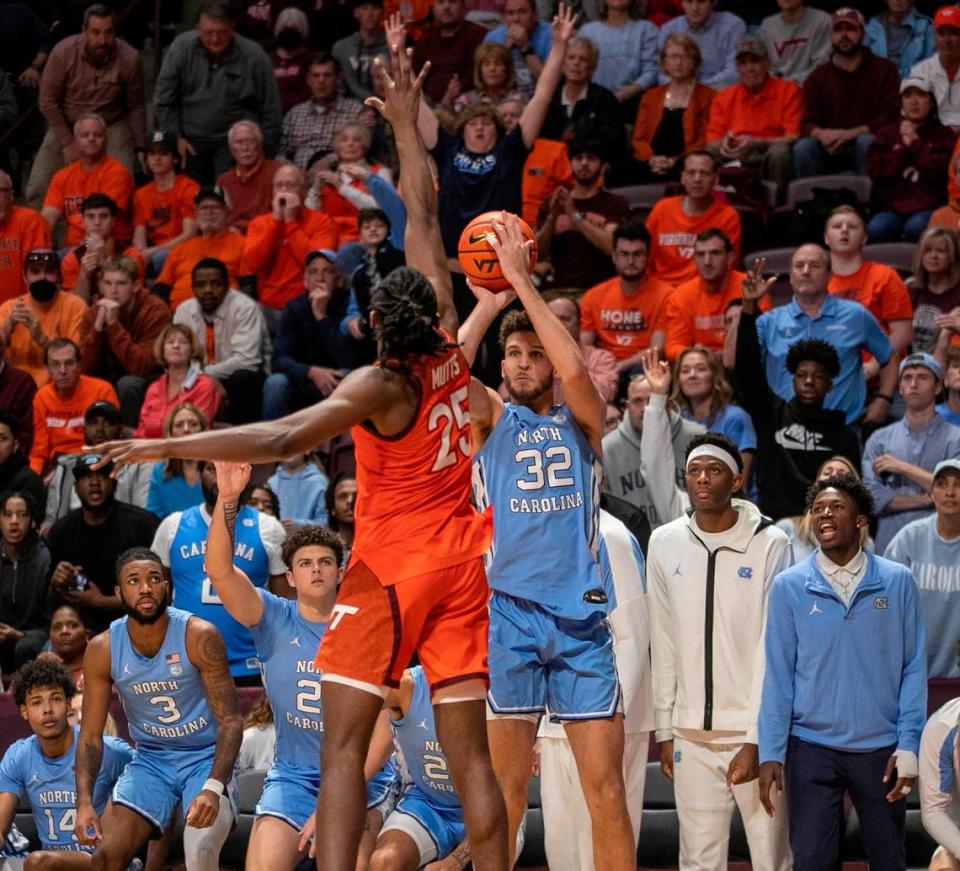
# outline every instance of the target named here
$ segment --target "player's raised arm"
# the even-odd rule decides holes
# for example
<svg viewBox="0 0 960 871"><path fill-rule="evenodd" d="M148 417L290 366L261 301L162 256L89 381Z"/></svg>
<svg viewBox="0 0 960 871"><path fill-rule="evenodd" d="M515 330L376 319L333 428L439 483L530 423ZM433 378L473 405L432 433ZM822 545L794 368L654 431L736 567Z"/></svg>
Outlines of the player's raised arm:
<svg viewBox="0 0 960 871"><path fill-rule="evenodd" d="M565 401L596 452L600 455L605 403L590 378L580 347L549 307L531 282L529 269L531 241L525 239L516 216L503 212L503 222L494 221L495 238L491 237L490 242L499 259L502 272L515 290L529 317L535 331L563 384Z"/></svg>
<svg viewBox="0 0 960 871"><path fill-rule="evenodd" d="M93 805L93 791L101 766L103 751L103 733L110 705L112 682L110 676L110 653L109 632L103 632L89 643L85 652L83 665L84 683L81 723L75 758L75 767L77 791L76 800L76 817L74 833L81 844L94 845L102 839L99 817Z"/></svg>
<svg viewBox="0 0 960 871"><path fill-rule="evenodd" d="M416 76L412 68L412 49L404 50L402 45L390 45L391 71L385 74L385 99L370 98L365 102L376 109L392 126L396 143L402 181L401 194L407 213L405 233L405 263L425 274L436 291L440 324L451 334L457 333L458 320L453 302L451 278L439 228L436 187L430 170L428 154L417 127L423 81L431 66L427 63Z"/></svg>
<svg viewBox="0 0 960 871"><path fill-rule="evenodd" d="M198 671L205 688L207 701L217 725L214 755L208 779L226 785L232 774L242 739L242 722L234 683L230 673L223 639L213 625L193 616L187 625L186 640L189 659ZM203 789L191 802L185 813L186 825L198 828L210 827L218 817L221 797L211 789Z"/></svg>
<svg viewBox="0 0 960 871"><path fill-rule="evenodd" d="M263 600L246 574L234 565L233 555L236 544L236 517L240 508L239 497L249 481L251 468L248 464L215 461L218 487L218 497L209 528L205 558L205 569L209 579L227 612L242 625L249 627L259 622L263 614Z"/></svg>

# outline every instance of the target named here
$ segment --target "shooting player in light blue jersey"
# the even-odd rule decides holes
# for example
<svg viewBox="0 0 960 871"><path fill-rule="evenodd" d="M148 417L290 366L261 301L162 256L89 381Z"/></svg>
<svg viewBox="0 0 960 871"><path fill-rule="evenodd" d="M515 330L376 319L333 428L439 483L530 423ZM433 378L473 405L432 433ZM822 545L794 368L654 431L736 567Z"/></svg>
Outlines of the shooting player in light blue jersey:
<svg viewBox="0 0 960 871"><path fill-rule="evenodd" d="M590 378L579 346L532 285L527 267L530 253L516 218L504 213L504 223L493 222L497 237L491 240L504 273L526 310L505 315L499 335L505 356L501 369L510 399L506 406L495 392L473 386L470 399L471 423L476 444L482 445L475 457L474 490L479 509L493 508L494 537L487 559L488 582L493 591L490 603L490 677L488 735L494 768L506 801L512 845L524 814L537 720L546 709L566 726L592 821L595 866L610 871L635 871L636 858L622 772L624 734L618 682L606 614L613 606L614 592L605 585L597 560L601 438L606 406ZM469 359L505 300L479 288L473 288L480 302L458 336ZM562 380L565 403L553 405L554 373Z"/></svg>
<svg viewBox="0 0 960 871"><path fill-rule="evenodd" d="M84 657L84 693L80 732L76 755L77 809L75 833L83 845L95 845L94 866L112 871L124 869L145 841L166 829L178 804L185 807L184 853L188 871L217 871L220 850L235 817L227 791L241 741L242 723L222 638L213 625L178 609L168 607L169 589L159 557L145 548L133 548L118 559L116 593L127 616L114 621L108 630L92 639ZM117 688L137 750L114 789L112 800L101 820L94 803L94 786L103 758L103 732L113 687Z"/></svg>
<svg viewBox="0 0 960 871"><path fill-rule="evenodd" d="M935 465L931 495L935 511L933 515L912 521L897 532L885 551L885 557L906 566L911 570L919 590L927 638L927 675L931 678L960 678L956 652L960 636L960 514L960 459L946 459Z"/></svg>
<svg viewBox="0 0 960 871"><path fill-rule="evenodd" d="M304 854L298 843L299 832L314 812L320 776L320 749L323 737L320 673L314 667L314 657L334 607L338 582L342 576L343 542L337 534L322 526L300 526L287 535L281 553L287 566L286 583L296 592L296 600L281 598L255 586L234 561L236 524L241 508L239 499L250 478L249 464L215 462L218 493L206 545L206 571L215 592L230 617L251 632L260 661L265 691L273 709L277 740L274 761L266 777L247 851L247 867L291 871Z"/></svg>
<svg viewBox="0 0 960 871"><path fill-rule="evenodd" d="M83 847L74 835L76 812L76 789L74 771L78 727L68 725L70 702L77 689L60 663L47 660L33 660L24 665L17 674L13 690L15 702L33 732L32 736L17 741L9 747L0 763L0 836L5 836L10 828L22 799L26 798L30 804L43 852L33 854L32 863L42 863L50 860L45 851L64 852L57 866L66 869L90 869L90 848ZM93 804L98 813L102 813L114 784L133 755L132 747L120 739L105 737L103 764L93 790Z"/></svg>
<svg viewBox="0 0 960 871"><path fill-rule="evenodd" d="M216 475L212 461L198 464L204 503L166 517L157 529L152 546L168 571L173 589L173 605L212 623L220 633L227 649L231 673L240 685L252 683L259 684L260 677L255 645L249 629L234 619L224 607L205 572L205 552L210 521L217 496ZM238 512L233 539L234 562L257 587L267 587L282 596L287 586L280 551L285 532L277 519L248 506L242 506Z"/></svg>

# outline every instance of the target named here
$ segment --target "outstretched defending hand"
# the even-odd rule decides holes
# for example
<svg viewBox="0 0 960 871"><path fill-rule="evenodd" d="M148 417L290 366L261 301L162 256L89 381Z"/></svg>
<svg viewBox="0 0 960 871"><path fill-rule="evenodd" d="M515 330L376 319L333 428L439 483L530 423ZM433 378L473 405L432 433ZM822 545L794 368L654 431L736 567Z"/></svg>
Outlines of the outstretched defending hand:
<svg viewBox="0 0 960 871"><path fill-rule="evenodd" d="M489 243L498 257L503 275L514 288L523 280L529 281L531 252L534 242L526 238L521 230L518 218L509 212L500 212L499 217L490 223L494 231L494 236L488 236Z"/></svg>
<svg viewBox="0 0 960 871"><path fill-rule="evenodd" d="M380 57L373 60L382 70L385 83L385 100L369 96L365 101L365 105L373 108L395 127L403 125L415 125L418 117L423 82L430 69L430 61L426 62L418 75L414 75L412 67L412 49L403 49L402 45L390 45L391 64L389 72L384 68Z"/></svg>
<svg viewBox="0 0 960 871"><path fill-rule="evenodd" d="M224 461L213 461L215 466L219 497L223 500L237 499L249 482L251 474L251 468L250 464Z"/></svg>

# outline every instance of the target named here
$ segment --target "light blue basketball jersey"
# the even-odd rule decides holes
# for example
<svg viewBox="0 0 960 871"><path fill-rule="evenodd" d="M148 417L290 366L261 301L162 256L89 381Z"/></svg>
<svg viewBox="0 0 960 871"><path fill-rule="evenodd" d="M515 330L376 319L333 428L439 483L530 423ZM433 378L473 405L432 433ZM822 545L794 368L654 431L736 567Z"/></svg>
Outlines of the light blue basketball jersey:
<svg viewBox="0 0 960 871"><path fill-rule="evenodd" d="M546 415L538 415L529 408L509 403L474 461L473 484L478 510L493 506L494 537L486 558L489 587L510 596L532 601L556 615L581 620L597 610L612 610L614 602L584 602L585 592L603 588L596 557L598 535L601 463L566 405L554 405Z"/></svg>
<svg viewBox="0 0 960 871"><path fill-rule="evenodd" d="M408 711L401 720L390 719L398 760L405 778L421 790L424 796L445 807L460 807L461 803L454 789L446 758L441 748L437 737L429 685L421 667L417 666L410 670L414 679L414 691Z"/></svg>
<svg viewBox="0 0 960 871"><path fill-rule="evenodd" d="M128 616L114 621L110 625L111 677L119 693L129 724L129 730L139 749L167 750L212 748L216 739L216 726L199 672L189 660L186 643L187 624L192 614L170 606L167 610L169 622L163 645L153 658L144 657L134 649L127 628Z"/></svg>
<svg viewBox="0 0 960 871"><path fill-rule="evenodd" d="M52 758L45 756L35 735L19 740L10 746L0 762L0 791L28 798L35 821L38 836L44 850L81 850L91 853L93 848L82 847L73 834L76 817L76 797L75 756L79 727L73 727L74 739L70 749L60 758ZM102 762L93 792L93 805L98 814L102 813L114 784L134 754L128 744L120 739L104 736Z"/></svg>
<svg viewBox="0 0 960 871"><path fill-rule="evenodd" d="M319 772L319 753L324 731L321 697L321 676L313 661L327 624L307 621L299 613L296 601L278 597L265 590L259 590L264 606L262 619L250 629L261 664L264 687L273 709L276 732L275 761L289 764L313 773Z"/></svg>
<svg viewBox="0 0 960 871"><path fill-rule="evenodd" d="M201 512L201 506L196 506L183 512L170 547L170 569L173 586L173 602L177 607L196 615L214 624L223 636L228 655L231 674L235 677L254 675L258 669L255 646L249 630L231 617L222 604L207 576L204 566L206 543L209 527ZM237 514L234 565L243 571L255 586L264 587L269 579L269 555L261 539L257 510L243 505Z"/></svg>

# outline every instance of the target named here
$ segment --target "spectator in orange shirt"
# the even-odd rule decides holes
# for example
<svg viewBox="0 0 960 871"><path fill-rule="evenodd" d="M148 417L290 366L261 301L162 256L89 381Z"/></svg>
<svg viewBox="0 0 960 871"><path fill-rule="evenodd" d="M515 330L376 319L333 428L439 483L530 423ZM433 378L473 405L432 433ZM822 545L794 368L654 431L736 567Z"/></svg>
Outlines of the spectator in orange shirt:
<svg viewBox="0 0 960 871"><path fill-rule="evenodd" d="M159 274L171 249L180 243L192 238L196 233L194 199L199 187L194 180L176 171L179 164L176 136L156 129L147 143L146 164L152 178L151 182L135 191L133 202L134 245L138 248L149 265L151 275Z"/></svg>
<svg viewBox="0 0 960 871"><path fill-rule="evenodd" d="M228 224L232 231L245 234L250 221L255 217L270 210L273 192L273 176L282 164L264 156L263 135L259 126L251 120L242 120L235 123L228 132L228 146L235 163L234 167L218 176L217 184L224 192L229 207Z"/></svg>
<svg viewBox="0 0 960 871"><path fill-rule="evenodd" d="M113 234L117 216L117 205L111 198L101 193L92 193L82 201L80 210L86 235L81 243L64 257L61 263L62 289L74 293L88 304L95 293L103 262L117 252L117 244ZM141 282L145 279L146 263L139 249L131 246L121 253L137 262Z"/></svg>
<svg viewBox="0 0 960 871"><path fill-rule="evenodd" d="M656 203L645 223L651 237L650 266L652 274L664 282L676 286L697 277L697 267L694 262L694 245L698 234L708 229L719 229L730 239L735 254L734 263L739 259L741 228L740 217L733 208L716 200L713 190L717 180L717 161L708 151L692 151L684 157L681 180L685 195L665 198Z"/></svg>
<svg viewBox="0 0 960 871"><path fill-rule="evenodd" d="M830 293L859 303L870 311L888 335L897 354L904 355L912 338L913 309L906 286L894 270L880 263L862 260L862 249L867 239L865 223L857 210L851 206L839 206L830 213L826 222L824 239L831 256L831 278L827 287ZM879 373L879 367L869 363L864 369L868 379Z"/></svg>
<svg viewBox="0 0 960 871"><path fill-rule="evenodd" d="M49 226L39 213L31 209L14 205L14 190L12 180L6 172L0 170L0 303L18 296L26 290L23 282L24 254L32 249L49 247L51 243Z"/></svg>
<svg viewBox="0 0 960 871"><path fill-rule="evenodd" d="M735 50L735 65L740 81L723 89L712 101L706 138L715 154L725 163L739 161L742 166L761 166L763 178L776 182L782 191L792 176L792 147L799 134L803 108L802 93L796 82L770 76L770 60L765 43L757 37L745 36L738 43Z"/></svg>
<svg viewBox="0 0 960 871"><path fill-rule="evenodd" d="M149 381L159 372L159 363L154 354L154 342L171 320L169 309L160 298L142 288L138 264L129 257L111 257L104 262L99 283L99 296L86 312L81 325L82 366L85 373L103 378L116 385L124 426L136 427Z"/></svg>
<svg viewBox="0 0 960 871"><path fill-rule="evenodd" d="M665 355L674 362L685 348L700 345L719 355L723 350L726 333L724 314L731 300L740 299L744 273L734 269L737 259L732 241L721 229L708 229L699 234L694 245L694 260L697 277L678 286L667 303L665 316L666 326Z"/></svg>
<svg viewBox="0 0 960 871"><path fill-rule="evenodd" d="M194 267L201 259L214 258L224 263L228 271L229 286L235 288L240 286L240 267L245 239L239 234L229 231L227 227L228 209L223 191L216 187L203 187L194 198L198 235L172 249L153 287L153 292L167 300L171 310L175 310L184 301L193 298L191 273Z"/></svg>
<svg viewBox="0 0 960 871"><path fill-rule="evenodd" d="M688 151L705 148L710 106L716 94L712 88L697 81L696 74L703 62L699 47L691 35L671 32L663 41L659 52L660 67L671 80L667 83L650 88L643 96L639 104L632 139L633 155L638 164L635 175L636 182L674 181L680 178L682 156Z"/></svg>
<svg viewBox="0 0 960 871"><path fill-rule="evenodd" d="M274 195L271 213L262 215L251 221L245 243L241 269L243 275L257 275L257 298L267 310L266 314L276 322L284 305L303 291L303 264L309 251L320 249L337 249L339 240L339 232L333 220L323 213L306 208L303 204L306 194L306 184L303 172L295 165L284 165L275 173L273 183Z"/></svg>
<svg viewBox="0 0 960 871"><path fill-rule="evenodd" d="M129 242L132 236L128 214L133 193L132 177L123 165L107 154L107 127L99 115L88 113L80 116L74 125L74 145L79 155L76 161L55 173L44 198L42 213L52 230L62 217L66 222L66 245L71 246L81 244L84 232L80 207L85 197L97 192L107 195L116 203L119 211L114 233L119 242Z"/></svg>
<svg viewBox="0 0 960 871"><path fill-rule="evenodd" d="M70 339L55 338L46 347L44 357L50 381L37 391L33 405L34 439L29 459L31 470L44 477L51 470L56 457L62 454L79 453L84 443L84 415L88 407L97 401L107 401L116 406L117 397L113 387L107 381L81 374L79 346Z"/></svg>
<svg viewBox="0 0 960 871"><path fill-rule="evenodd" d="M26 254L24 269L24 279L29 292L0 304L0 333L7 349L6 358L10 364L28 373L39 387L44 385L48 378L44 358L44 350L52 339L62 337L76 341L79 337L79 325L86 307L85 302L72 294L60 291L59 263L56 252L46 248L35 248Z"/></svg>
<svg viewBox="0 0 960 871"><path fill-rule="evenodd" d="M673 289L647 272L650 237L645 227L637 222L628 222L617 227L613 235L612 259L616 276L589 289L579 302L582 315L581 343L586 347L600 347L610 352L616 358L618 371L624 377L642 372L640 353L649 347L663 348L665 336L663 318L666 303Z"/></svg>

